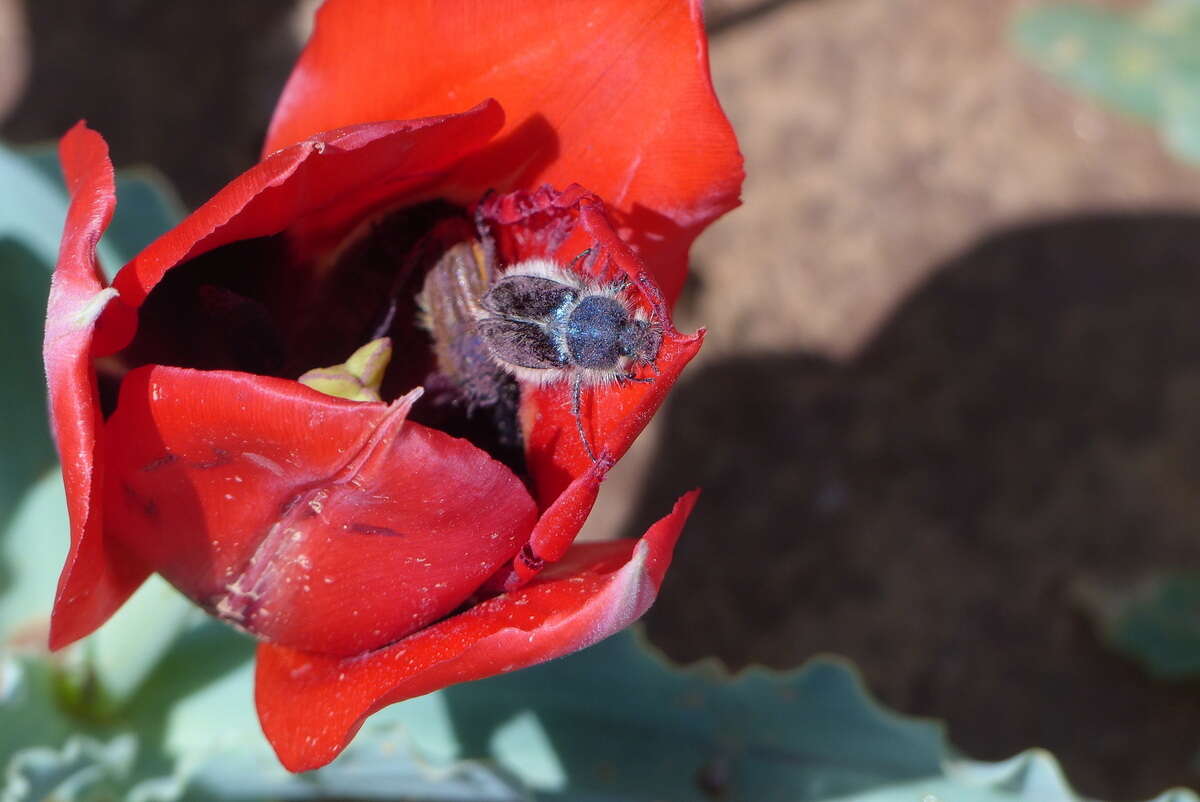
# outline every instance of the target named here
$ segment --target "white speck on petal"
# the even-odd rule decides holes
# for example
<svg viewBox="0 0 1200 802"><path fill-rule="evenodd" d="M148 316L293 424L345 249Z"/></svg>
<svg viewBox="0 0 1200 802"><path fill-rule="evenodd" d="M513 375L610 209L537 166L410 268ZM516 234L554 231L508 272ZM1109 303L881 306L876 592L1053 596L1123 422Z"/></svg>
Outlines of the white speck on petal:
<svg viewBox="0 0 1200 802"><path fill-rule="evenodd" d="M285 475L283 468L275 461L265 456L254 453L246 453L242 456L248 461L258 466L267 470L277 476L281 477Z"/></svg>

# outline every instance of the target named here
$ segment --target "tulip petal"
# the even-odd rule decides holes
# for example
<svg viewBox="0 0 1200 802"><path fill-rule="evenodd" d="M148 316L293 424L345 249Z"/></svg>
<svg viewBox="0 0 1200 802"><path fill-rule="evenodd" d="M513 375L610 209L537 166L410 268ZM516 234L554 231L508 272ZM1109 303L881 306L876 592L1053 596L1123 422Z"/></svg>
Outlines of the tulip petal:
<svg viewBox="0 0 1200 802"><path fill-rule="evenodd" d="M504 113L495 101L486 101L465 112L422 119L354 125L323 132L271 154L218 192L215 196L150 245L118 273L113 282L126 302L139 306L169 268L226 244L288 231L293 247L306 254L337 243L349 230L375 209L415 200L415 196L443 177L447 168L487 143L503 125Z"/></svg>
<svg viewBox="0 0 1200 802"><path fill-rule="evenodd" d="M652 321L662 329L662 343L652 366L639 381L615 381L586 388L581 395L580 418L595 454L611 463L619 459L649 422L686 365L700 350L705 331L686 336L674 329L666 299L644 261L615 231L602 200L575 184L560 192L544 187L532 192L492 197L479 206L482 218L489 224L503 262L512 263L545 256L567 265L586 247L592 255L583 264L597 282L608 283L622 278L632 284L634 293L640 296ZM541 507L549 507L578 478L594 467L580 438L573 409L571 381L565 380L541 385L526 384L522 392L520 418L525 439L526 459Z"/></svg>
<svg viewBox="0 0 1200 802"><path fill-rule="evenodd" d="M586 471L575 478L567 488L545 509L530 535L529 540L513 563L511 576L503 583L504 590L511 590L527 583L546 566L561 560L582 528L597 499L600 485L613 463L606 455L601 458Z"/></svg>
<svg viewBox="0 0 1200 802"><path fill-rule="evenodd" d="M695 490L679 500L670 514L652 526L640 540L575 545L562 561L519 590L490 599L382 649L357 657L339 659L268 644L259 645L256 678L256 701L263 730L285 767L292 771L312 770L331 761L348 743L367 716L388 705L451 685L523 668L585 648L629 625L649 608L664 577L675 542L698 496Z"/></svg>
<svg viewBox="0 0 1200 802"><path fill-rule="evenodd" d="M118 407L106 425L110 448L106 525L175 586L211 612L267 640L336 655L356 654L395 640L457 608L526 542L538 512L523 484L507 469L471 444L404 419L419 390L389 405L354 402L327 396L295 382L241 373L149 366L132 371L124 380Z"/></svg>
<svg viewBox="0 0 1200 802"><path fill-rule="evenodd" d="M614 383L583 390L581 415L595 451L612 459L619 459L649 422L688 363L700 350L705 335L702 330L693 336L670 332L664 336L656 364L658 372L649 382ZM575 418L571 411L570 384L560 384L541 387L526 387L522 399L522 419L530 421L525 430L527 461L541 504L547 504L565 490L575 478L588 470L592 464L580 441Z"/></svg>
<svg viewBox="0 0 1200 802"><path fill-rule="evenodd" d="M505 128L495 143L462 165L443 194L469 203L490 187L500 191L579 182L609 201L638 251L651 265L669 300L677 295L686 272L686 251L693 238L712 220L737 205L743 171L735 137L712 91L700 0L588 0L469 3L428 0L401 3L390 0L331 0L319 11L314 32L277 106L264 150L269 152L331 128L367 121L443 114L493 96L508 113Z"/></svg>
<svg viewBox="0 0 1200 802"><path fill-rule="evenodd" d="M58 587L51 622L50 647L58 649L92 632L110 616L150 573L115 544L106 540L101 530L102 506L99 488L103 487L102 462L98 460L100 416L96 378L91 365L92 350L105 350L104 342L128 338L132 317L112 289L105 286L96 257L96 246L113 213L116 201L113 171L104 139L80 122L63 138L59 153L70 201L60 254L51 283L44 346L44 358L48 380L51 423L62 462L71 526L71 542ZM105 308L123 310L100 319Z"/></svg>
<svg viewBox="0 0 1200 802"><path fill-rule="evenodd" d="M657 284L649 276L645 262L618 236L596 199L584 196L580 203L579 222L594 248L608 260L618 276L623 275L635 286L651 309L653 319L665 328L653 370L643 377L649 381L614 382L590 388L581 395L581 415L595 451L618 461L653 417L685 367L700 350L706 332L702 329L692 336L677 332L670 320L668 307ZM546 386L529 390L522 398L522 418L537 422L526 429L528 463L534 475L539 498L555 497L568 479L590 468L590 461L577 434L577 425L567 400L568 386Z"/></svg>

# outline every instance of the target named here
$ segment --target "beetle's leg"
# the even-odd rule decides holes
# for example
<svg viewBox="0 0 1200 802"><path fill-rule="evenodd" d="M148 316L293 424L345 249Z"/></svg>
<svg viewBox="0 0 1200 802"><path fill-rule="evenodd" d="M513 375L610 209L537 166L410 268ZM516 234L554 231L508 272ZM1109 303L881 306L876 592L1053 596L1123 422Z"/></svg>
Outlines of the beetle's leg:
<svg viewBox="0 0 1200 802"><path fill-rule="evenodd" d="M569 271L575 269L577 264L591 253L592 249L590 247L585 249L572 259L567 268Z"/></svg>
<svg viewBox="0 0 1200 802"><path fill-rule="evenodd" d="M394 321L397 309L397 303L395 297L393 296L388 299L388 304L379 322L374 329L370 339L375 340L382 338L388 334Z"/></svg>
<svg viewBox="0 0 1200 802"><path fill-rule="evenodd" d="M586 435L582 422L581 407L582 383L582 373L577 373L573 382L572 395L572 406L571 410L577 424L578 433L587 455L593 463L597 462L589 440Z"/></svg>

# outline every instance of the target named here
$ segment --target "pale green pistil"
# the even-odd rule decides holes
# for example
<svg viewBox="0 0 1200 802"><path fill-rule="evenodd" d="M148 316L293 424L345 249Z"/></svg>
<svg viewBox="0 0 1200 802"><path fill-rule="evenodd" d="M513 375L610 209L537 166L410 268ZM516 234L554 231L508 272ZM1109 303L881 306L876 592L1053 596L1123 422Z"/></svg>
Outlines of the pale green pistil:
<svg viewBox="0 0 1200 802"><path fill-rule="evenodd" d="M342 364L310 370L299 377L299 382L322 393L336 397L354 401L381 401L380 386L392 353L392 346L390 338L385 337L374 340L359 348Z"/></svg>

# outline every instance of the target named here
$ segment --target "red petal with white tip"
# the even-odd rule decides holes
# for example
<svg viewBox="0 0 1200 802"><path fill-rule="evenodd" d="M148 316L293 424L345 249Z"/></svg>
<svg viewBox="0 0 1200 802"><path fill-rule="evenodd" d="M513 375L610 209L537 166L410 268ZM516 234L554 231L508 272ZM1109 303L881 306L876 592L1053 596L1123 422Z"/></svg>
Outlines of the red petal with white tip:
<svg viewBox="0 0 1200 802"><path fill-rule="evenodd" d="M388 705L451 685L523 668L582 649L628 626L649 608L665 575L675 543L698 495L695 491L682 497L670 514L652 526L641 539L575 545L563 560L519 590L495 597L379 650L344 660L268 644L259 646L256 679L256 701L263 729L285 767L295 772L317 768L331 761L348 743L368 715Z"/></svg>
<svg viewBox="0 0 1200 802"><path fill-rule="evenodd" d="M96 379L91 362L93 350L108 350L105 343L129 337L132 315L113 289L106 287L96 260L96 247L111 218L116 203L113 171L104 139L80 122L61 140L60 158L70 200L60 253L51 284L44 344L44 359L48 379L51 422L62 464L71 528L70 546L58 586L51 622L50 647L56 650L92 632L111 615L150 573L102 532L102 461L98 460L100 416ZM106 307L117 311L101 319Z"/></svg>

